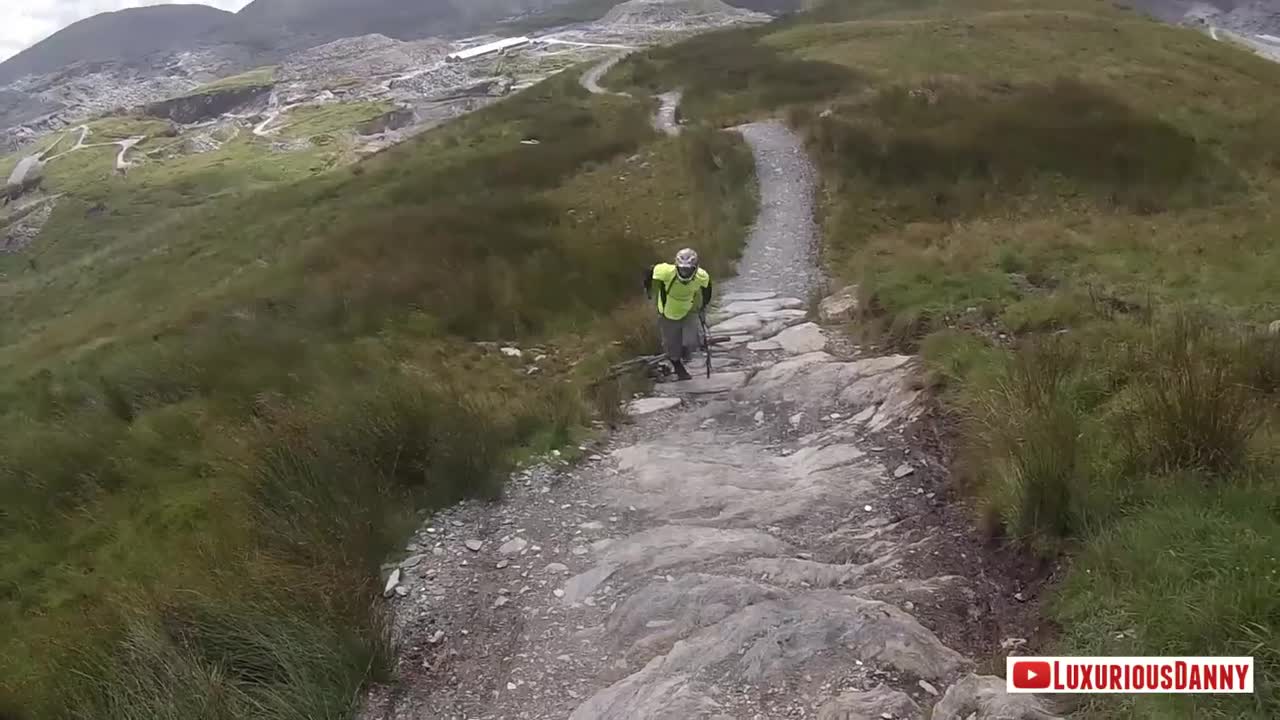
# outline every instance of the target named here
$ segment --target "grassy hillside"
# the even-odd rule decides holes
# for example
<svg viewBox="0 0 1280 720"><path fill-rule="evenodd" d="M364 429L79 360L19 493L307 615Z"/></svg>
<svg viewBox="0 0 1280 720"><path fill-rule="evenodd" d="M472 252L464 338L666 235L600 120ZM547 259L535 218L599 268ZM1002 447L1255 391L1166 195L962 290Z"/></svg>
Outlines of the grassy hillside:
<svg viewBox="0 0 1280 720"><path fill-rule="evenodd" d="M1259 718L1280 716L1280 414L1280 339L1266 335L1266 324L1280 317L1280 222L1273 209L1280 190L1279 67L1189 30L1164 27L1095 0L985 0L897 2L832 0L815 13L758 30L723 33L634 57L608 79L619 86L690 89L685 115L723 124L762 114L782 114L805 133L822 169L826 262L837 277L861 284L861 316L850 328L878 345L923 352L957 425L958 474L975 499L986 528L1033 553L1067 557L1071 573L1054 594L1049 613L1064 628L1057 650L1090 654L1246 654L1259 659L1258 694L1251 698L1135 698L1099 701L1085 710L1097 718Z"/></svg>
<svg viewBox="0 0 1280 720"><path fill-rule="evenodd" d="M22 254L0 258L0 291L7 311L0 323L0 410L9 429L0 447L0 716L24 718L346 718L363 682L387 670L379 570L425 511L466 496L494 496L515 459L562 445L614 415L624 386L587 387L609 363L651 341L647 308L634 302L635 269L683 244L697 244L721 271L732 261L752 211L750 155L735 136L704 129L670 140L651 130L646 102L586 96L571 72L353 166L335 162L328 146L287 154L244 131L216 151L165 161L172 138L153 138L139 149L152 158L123 177L110 173L109 148L80 151L50 165L49 189L66 192L43 235ZM536 374L477 340L517 342L547 355Z"/></svg>

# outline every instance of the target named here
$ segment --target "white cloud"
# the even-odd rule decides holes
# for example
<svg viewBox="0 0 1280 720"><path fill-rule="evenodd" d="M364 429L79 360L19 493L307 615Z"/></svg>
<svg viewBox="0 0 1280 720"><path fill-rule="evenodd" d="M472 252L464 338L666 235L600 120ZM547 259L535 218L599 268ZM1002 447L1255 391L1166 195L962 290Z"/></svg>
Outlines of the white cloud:
<svg viewBox="0 0 1280 720"><path fill-rule="evenodd" d="M249 0L3 0L4 7L0 10L0 61L5 59L36 43L62 28L84 18L100 13L147 5L170 4L185 2L195 2L234 11L248 4Z"/></svg>

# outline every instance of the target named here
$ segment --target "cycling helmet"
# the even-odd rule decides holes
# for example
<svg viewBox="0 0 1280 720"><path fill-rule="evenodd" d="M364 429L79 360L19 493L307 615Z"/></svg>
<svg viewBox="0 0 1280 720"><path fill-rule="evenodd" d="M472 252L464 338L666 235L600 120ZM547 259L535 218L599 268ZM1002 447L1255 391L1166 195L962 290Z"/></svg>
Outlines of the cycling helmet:
<svg viewBox="0 0 1280 720"><path fill-rule="evenodd" d="M696 252L688 247L678 252L675 259L675 264L678 277L683 281L688 281L693 279L697 272L699 260Z"/></svg>

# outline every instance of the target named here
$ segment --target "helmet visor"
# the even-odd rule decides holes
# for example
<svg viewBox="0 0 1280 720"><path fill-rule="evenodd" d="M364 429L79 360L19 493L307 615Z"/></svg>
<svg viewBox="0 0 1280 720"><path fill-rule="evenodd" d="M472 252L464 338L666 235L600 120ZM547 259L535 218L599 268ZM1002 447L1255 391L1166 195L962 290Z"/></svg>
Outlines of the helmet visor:
<svg viewBox="0 0 1280 720"><path fill-rule="evenodd" d="M681 280L687 281L693 278L698 268L694 265L682 265L676 267L677 274Z"/></svg>

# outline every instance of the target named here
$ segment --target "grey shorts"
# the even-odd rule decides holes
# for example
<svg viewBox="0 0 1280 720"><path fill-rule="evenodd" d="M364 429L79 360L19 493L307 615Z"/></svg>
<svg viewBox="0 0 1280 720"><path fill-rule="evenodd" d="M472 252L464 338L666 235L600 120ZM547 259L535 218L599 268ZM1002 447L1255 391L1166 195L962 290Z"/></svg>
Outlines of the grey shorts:
<svg viewBox="0 0 1280 720"><path fill-rule="evenodd" d="M696 311L691 311L683 320L671 320L659 314L658 319L659 329L662 340L664 352L670 360L682 360L702 347L701 324Z"/></svg>

